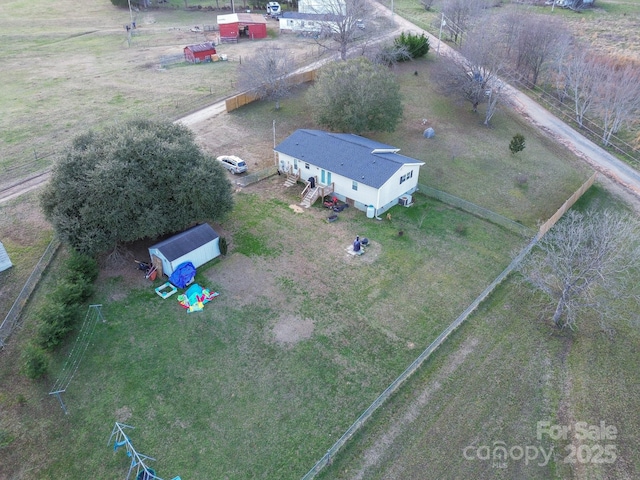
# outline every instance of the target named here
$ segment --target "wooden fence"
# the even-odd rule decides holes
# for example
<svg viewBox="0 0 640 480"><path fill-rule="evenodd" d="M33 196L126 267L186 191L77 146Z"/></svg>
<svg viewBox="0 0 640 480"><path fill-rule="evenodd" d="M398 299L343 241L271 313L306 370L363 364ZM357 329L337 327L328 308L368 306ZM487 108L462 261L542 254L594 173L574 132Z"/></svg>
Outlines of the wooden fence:
<svg viewBox="0 0 640 480"><path fill-rule="evenodd" d="M245 92L226 99L226 111L229 112L248 104L259 99L254 93L249 92ZM301 72L290 75L289 80L292 85L296 85L313 81L316 79L317 74L317 70L312 70Z"/></svg>
<svg viewBox="0 0 640 480"><path fill-rule="evenodd" d="M540 228L537 237L538 239L544 236L557 222L593 184L597 177L597 172L594 172L592 176L577 190L572 194L554 214L554 215L547 220Z"/></svg>

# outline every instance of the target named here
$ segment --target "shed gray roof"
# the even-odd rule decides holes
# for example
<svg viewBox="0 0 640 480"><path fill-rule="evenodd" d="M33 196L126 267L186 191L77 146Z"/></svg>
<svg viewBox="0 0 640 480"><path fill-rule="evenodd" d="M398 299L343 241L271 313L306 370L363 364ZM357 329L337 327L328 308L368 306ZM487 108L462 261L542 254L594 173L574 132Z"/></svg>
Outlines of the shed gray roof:
<svg viewBox="0 0 640 480"><path fill-rule="evenodd" d="M149 249L156 249L162 253L168 261L172 261L183 256L216 239L218 235L209 224L204 223L190 228L150 247Z"/></svg>
<svg viewBox="0 0 640 480"><path fill-rule="evenodd" d="M424 162L396 153L400 150L395 147L352 134L346 134L332 133L319 130L299 129L278 145L274 150L288 155L331 172L375 188L379 188L385 183L404 165L424 165Z"/></svg>

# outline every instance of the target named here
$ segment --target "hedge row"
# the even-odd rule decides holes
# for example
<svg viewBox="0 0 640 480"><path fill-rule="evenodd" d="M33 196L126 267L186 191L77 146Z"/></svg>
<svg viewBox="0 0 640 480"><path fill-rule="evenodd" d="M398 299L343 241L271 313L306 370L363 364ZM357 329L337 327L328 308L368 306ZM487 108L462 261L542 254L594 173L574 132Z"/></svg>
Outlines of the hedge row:
<svg viewBox="0 0 640 480"><path fill-rule="evenodd" d="M65 337L74 327L81 314L81 306L94 292L94 283L99 273L98 264L93 258L74 252L66 262L64 272L54 288L47 296L44 304L36 314L37 322L36 335L22 353L23 372L28 378L36 379L45 375L48 370L48 358L46 352L51 351L61 343Z"/></svg>

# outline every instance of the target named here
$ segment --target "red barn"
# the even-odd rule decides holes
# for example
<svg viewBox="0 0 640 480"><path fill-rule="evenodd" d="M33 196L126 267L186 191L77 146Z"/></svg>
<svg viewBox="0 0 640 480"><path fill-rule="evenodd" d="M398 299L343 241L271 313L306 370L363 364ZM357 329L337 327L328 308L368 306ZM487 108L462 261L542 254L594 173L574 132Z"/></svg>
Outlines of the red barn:
<svg viewBox="0 0 640 480"><path fill-rule="evenodd" d="M212 60L212 56L216 54L216 50L212 42L200 44L185 46L184 51L185 60L191 63L207 62Z"/></svg>
<svg viewBox="0 0 640 480"><path fill-rule="evenodd" d="M232 13L234 14L217 15L217 21L220 32L220 42L237 42L240 36L245 36L251 39L259 39L267 37L267 30L266 26L267 22L262 15L245 13Z"/></svg>

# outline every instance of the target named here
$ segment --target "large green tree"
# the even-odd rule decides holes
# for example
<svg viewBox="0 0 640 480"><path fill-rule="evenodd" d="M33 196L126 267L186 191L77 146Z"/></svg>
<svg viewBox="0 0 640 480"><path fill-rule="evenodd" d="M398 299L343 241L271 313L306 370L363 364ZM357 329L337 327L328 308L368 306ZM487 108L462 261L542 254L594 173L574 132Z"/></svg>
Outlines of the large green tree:
<svg viewBox="0 0 640 480"><path fill-rule="evenodd" d="M153 238L178 231L198 221L222 219L231 209L233 205L231 185L223 168L199 148L187 127L170 123L144 120L134 120L113 126L101 132L91 131L76 137L54 168L52 178L41 197L41 203L46 216L52 223L60 236L78 251L92 255L108 251L116 251L120 244L146 238Z"/></svg>
<svg viewBox="0 0 640 480"><path fill-rule="evenodd" d="M350 132L358 134L370 131L394 131L402 115L403 110L399 86L393 73L383 65L372 63L363 56L348 61L332 63L321 70L317 80L306 96L317 123L335 131Z"/></svg>

